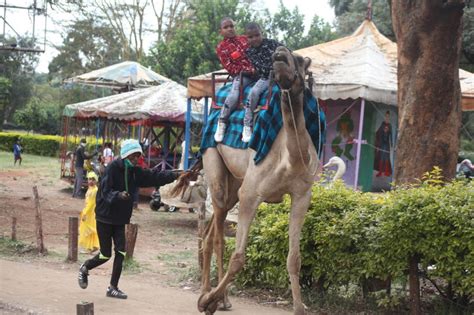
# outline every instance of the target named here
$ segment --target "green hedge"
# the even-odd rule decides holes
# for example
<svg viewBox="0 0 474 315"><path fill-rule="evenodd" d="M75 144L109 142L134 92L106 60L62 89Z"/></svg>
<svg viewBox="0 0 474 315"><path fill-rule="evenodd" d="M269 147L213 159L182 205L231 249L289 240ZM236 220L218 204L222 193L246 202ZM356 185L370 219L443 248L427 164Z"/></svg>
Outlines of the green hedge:
<svg viewBox="0 0 474 315"><path fill-rule="evenodd" d="M356 192L338 181L329 189L318 184L313 187L312 203L306 216L302 232L301 249L302 260L301 283L303 287L313 289L321 285L326 289L336 289L351 284L358 285L368 279L406 278L409 258L415 255L420 258L421 271L427 278L436 279L441 289L445 289L453 301L471 301L474 297L474 182L457 181L441 185L438 169L428 175L420 185L395 189L390 193L377 194ZM288 197L283 203L277 205L263 204L259 209L250 233L246 256L246 265L235 281L243 286L287 289L289 281L286 269L288 246L288 216L290 202ZM232 238L227 245L226 260L234 248L235 242Z"/></svg>
<svg viewBox="0 0 474 315"><path fill-rule="evenodd" d="M16 139L21 138L21 144L24 153L45 156L57 157L59 153L59 149L62 142L63 137L59 136L43 135L30 135L22 133L10 133L0 132L0 150L13 152L13 145Z"/></svg>

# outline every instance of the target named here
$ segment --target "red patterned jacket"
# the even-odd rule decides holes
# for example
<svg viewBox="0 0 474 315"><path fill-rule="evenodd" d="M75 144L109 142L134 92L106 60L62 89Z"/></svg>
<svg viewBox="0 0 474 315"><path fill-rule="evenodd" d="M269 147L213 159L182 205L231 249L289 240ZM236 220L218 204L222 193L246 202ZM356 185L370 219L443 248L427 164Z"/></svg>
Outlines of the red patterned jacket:
<svg viewBox="0 0 474 315"><path fill-rule="evenodd" d="M242 72L254 72L253 66L249 60L246 55L246 50L249 46L246 36L239 35L232 38L226 38L219 43L216 49L216 52L219 59L224 68L228 71L231 76L235 76Z"/></svg>

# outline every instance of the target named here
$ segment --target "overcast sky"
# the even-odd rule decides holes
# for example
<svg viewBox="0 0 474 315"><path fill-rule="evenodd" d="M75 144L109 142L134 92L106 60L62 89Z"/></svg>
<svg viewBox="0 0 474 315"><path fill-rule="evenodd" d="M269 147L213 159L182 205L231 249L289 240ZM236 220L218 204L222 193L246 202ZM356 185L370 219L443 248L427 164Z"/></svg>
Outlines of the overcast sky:
<svg viewBox="0 0 474 315"><path fill-rule="evenodd" d="M296 5L305 18L305 26L308 28L313 17L316 14L331 24L335 20L334 11L329 5L327 0L282 0L284 6L291 11ZM32 16L28 15L28 10L9 10L6 14L6 19L13 27L18 34L23 35L27 33L31 34L33 30L33 26ZM52 16L47 21L47 32L46 37L49 44L60 45L62 41L60 34L60 30L54 21L68 19L68 17L59 15L57 11L48 10L48 14ZM40 54L40 61L36 71L39 72L48 72L48 64L59 52L47 44L45 53ZM44 28L45 23L43 17L36 17L35 30L35 34L42 49L43 48ZM256 3L268 8L272 14L278 10L279 4L279 0L257 0ZM26 7L32 4L34 0L6 0L6 4ZM5 25L5 33L11 36L15 36L14 31L7 25ZM0 19L1 24L0 31L3 34L3 20ZM44 0L37 0L40 6ZM0 16L4 15L3 9L1 9Z"/></svg>

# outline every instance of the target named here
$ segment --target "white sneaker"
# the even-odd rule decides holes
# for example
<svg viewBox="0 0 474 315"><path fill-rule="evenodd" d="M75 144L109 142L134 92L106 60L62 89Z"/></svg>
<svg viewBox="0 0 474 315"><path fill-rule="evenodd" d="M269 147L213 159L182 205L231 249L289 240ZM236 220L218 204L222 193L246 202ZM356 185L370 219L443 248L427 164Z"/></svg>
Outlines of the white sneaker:
<svg viewBox="0 0 474 315"><path fill-rule="evenodd" d="M222 122L218 122L218 124L216 132L214 136L215 141L218 142L222 142L224 137L226 126L226 124Z"/></svg>
<svg viewBox="0 0 474 315"><path fill-rule="evenodd" d="M247 126L244 126L242 134L242 141L246 143L249 142L252 135L252 132L251 127Z"/></svg>

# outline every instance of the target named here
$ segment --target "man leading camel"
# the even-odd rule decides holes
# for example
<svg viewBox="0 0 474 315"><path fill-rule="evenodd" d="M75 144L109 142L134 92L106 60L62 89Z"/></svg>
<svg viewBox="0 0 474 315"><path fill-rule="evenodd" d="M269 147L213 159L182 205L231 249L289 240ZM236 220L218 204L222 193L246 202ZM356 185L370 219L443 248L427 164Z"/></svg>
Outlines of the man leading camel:
<svg viewBox="0 0 474 315"><path fill-rule="evenodd" d="M120 158L113 161L106 169L105 174L102 178L97 194L96 209L96 223L100 247L99 253L82 264L79 270L78 283L81 288L87 288L89 271L105 263L111 258L113 240L115 255L110 283L105 296L122 299L126 299L127 295L117 287L121 274L123 261L125 257L125 225L130 223L133 205L133 194L141 187L156 187L173 182L183 171L162 171L143 169L137 166L138 160L142 153L142 148L137 140L129 139L123 142L121 146Z"/></svg>

